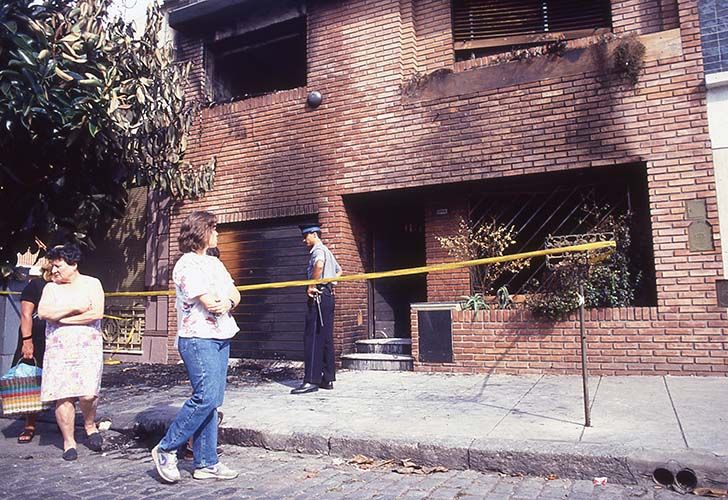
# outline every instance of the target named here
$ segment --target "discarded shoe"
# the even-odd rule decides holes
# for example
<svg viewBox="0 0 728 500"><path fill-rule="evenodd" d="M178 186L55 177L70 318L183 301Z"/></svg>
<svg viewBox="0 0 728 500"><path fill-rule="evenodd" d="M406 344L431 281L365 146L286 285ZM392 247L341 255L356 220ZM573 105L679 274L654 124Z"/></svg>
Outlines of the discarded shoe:
<svg viewBox="0 0 728 500"><path fill-rule="evenodd" d="M302 385L290 391L291 394L303 394L318 391L319 387L318 385L306 382L305 381Z"/></svg>
<svg viewBox="0 0 728 500"><path fill-rule="evenodd" d="M172 452L166 452L159 449L159 444L150 451L158 473L163 481L170 483L175 483L181 479L179 470L177 467L177 460L176 453Z"/></svg>
<svg viewBox="0 0 728 500"><path fill-rule="evenodd" d="M78 457L76 448L68 448L70 449L64 451L62 458L67 461L73 461L77 460Z"/></svg>
<svg viewBox="0 0 728 500"><path fill-rule="evenodd" d="M331 381L325 381L327 382L322 382L319 386L320 389L328 390L332 390L334 389L333 382Z"/></svg>
<svg viewBox="0 0 728 500"><path fill-rule="evenodd" d="M193 476L194 479L214 479L229 480L238 477L239 472L231 469L220 463L218 463L213 466L204 468L195 469Z"/></svg>

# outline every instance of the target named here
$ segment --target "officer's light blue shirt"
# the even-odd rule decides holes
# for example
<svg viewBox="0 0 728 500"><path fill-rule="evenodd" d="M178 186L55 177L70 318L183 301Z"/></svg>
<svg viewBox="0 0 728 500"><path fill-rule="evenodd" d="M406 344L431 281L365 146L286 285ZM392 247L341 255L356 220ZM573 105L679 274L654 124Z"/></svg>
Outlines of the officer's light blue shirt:
<svg viewBox="0 0 728 500"><path fill-rule="evenodd" d="M322 278L334 278L341 272L341 268L331 251L322 243L318 242L310 249L310 257L307 269L307 278L312 280L314 266L317 261L322 261L324 264Z"/></svg>

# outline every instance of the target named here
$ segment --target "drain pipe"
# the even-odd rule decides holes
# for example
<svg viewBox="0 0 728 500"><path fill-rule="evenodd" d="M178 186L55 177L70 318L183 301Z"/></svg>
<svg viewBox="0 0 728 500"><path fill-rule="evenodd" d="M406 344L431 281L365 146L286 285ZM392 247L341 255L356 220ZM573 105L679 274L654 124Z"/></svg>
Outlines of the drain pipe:
<svg viewBox="0 0 728 500"><path fill-rule="evenodd" d="M698 482L696 473L691 468L683 468L674 461L670 461L662 467L655 468L652 474L653 481L658 485L667 489L673 489L682 494L692 493L697 486Z"/></svg>
<svg viewBox="0 0 728 500"><path fill-rule="evenodd" d="M660 486L667 489L672 488L675 481L675 477L676 469L668 465L657 468L653 471L652 478L655 483Z"/></svg>
<svg viewBox="0 0 728 500"><path fill-rule="evenodd" d="M697 476L693 470L689 468L683 468L676 473L674 477L674 481L673 485L675 490L681 494L692 493L697 486L698 482Z"/></svg>

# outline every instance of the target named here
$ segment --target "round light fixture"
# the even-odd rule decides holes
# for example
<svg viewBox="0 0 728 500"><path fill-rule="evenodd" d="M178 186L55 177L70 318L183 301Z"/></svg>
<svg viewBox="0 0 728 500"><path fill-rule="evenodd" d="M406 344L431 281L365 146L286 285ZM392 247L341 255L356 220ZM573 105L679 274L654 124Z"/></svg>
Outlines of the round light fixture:
<svg viewBox="0 0 728 500"><path fill-rule="evenodd" d="M323 99L322 94L318 91L311 91L307 97L307 105L314 109L321 105Z"/></svg>

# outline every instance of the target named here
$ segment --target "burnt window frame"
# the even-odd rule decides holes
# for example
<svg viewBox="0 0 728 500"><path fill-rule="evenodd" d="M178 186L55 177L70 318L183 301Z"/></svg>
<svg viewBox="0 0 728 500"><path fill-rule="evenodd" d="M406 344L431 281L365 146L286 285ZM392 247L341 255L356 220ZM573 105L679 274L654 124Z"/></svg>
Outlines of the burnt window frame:
<svg viewBox="0 0 728 500"><path fill-rule="evenodd" d="M308 83L308 17L305 13L297 17L238 34L217 39L213 36L204 42L204 61L208 98L214 103L232 102L270 94L281 91L305 87ZM292 84L276 85L271 85L266 88L241 88L237 91L227 91L227 86L223 86L218 83L219 67L221 60L239 55L248 54L257 49L261 49L286 40L299 38L303 41L302 54L299 54L302 73L299 80ZM281 67L285 71L289 71L290 65L279 59L269 61L270 68ZM298 23L298 30L293 29L286 33L274 35L270 38L265 37L266 33L271 34L280 29L286 30L286 24L295 29Z"/></svg>
<svg viewBox="0 0 728 500"><path fill-rule="evenodd" d="M451 23L453 46L456 60L463 60L476 57L481 57L561 40L567 40L608 33L612 32L612 0L593 0L583 7L598 10L604 25L585 27L574 18L578 16L558 15L549 16L549 7L563 13L566 7L573 6L583 3L578 0L530 0L525 2L516 0L453 0L449 3L451 7ZM511 12L512 22L506 21L500 29L486 25L488 16L498 15L503 12ZM530 18L519 23L516 16L525 13L530 14ZM553 24L563 29L550 29ZM463 16L470 16L467 21Z"/></svg>

